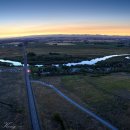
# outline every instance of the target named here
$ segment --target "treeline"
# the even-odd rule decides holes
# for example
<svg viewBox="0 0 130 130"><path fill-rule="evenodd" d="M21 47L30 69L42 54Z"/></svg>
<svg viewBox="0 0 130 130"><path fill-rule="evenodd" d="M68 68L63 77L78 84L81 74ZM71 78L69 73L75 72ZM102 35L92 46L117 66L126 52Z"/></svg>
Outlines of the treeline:
<svg viewBox="0 0 130 130"><path fill-rule="evenodd" d="M28 58L28 61L30 65L41 64L47 64L45 65L54 64L62 64L70 62L78 62L82 60L84 59L81 57L76 57L75 55L75 57L71 55L63 54L59 53L55 53L51 52L45 55L36 55L35 53L31 52L27 54Z"/></svg>
<svg viewBox="0 0 130 130"><path fill-rule="evenodd" d="M127 62L112 61L114 62L106 62L104 63L102 62L95 65L86 65L70 66L72 67L62 65L56 66L50 66L46 65L42 67L36 67L32 66L31 68L33 76L35 75L36 76L40 76L44 75L48 76L57 75L65 75L82 74L90 73L95 74L107 74L115 72L130 72L130 62L126 61Z"/></svg>

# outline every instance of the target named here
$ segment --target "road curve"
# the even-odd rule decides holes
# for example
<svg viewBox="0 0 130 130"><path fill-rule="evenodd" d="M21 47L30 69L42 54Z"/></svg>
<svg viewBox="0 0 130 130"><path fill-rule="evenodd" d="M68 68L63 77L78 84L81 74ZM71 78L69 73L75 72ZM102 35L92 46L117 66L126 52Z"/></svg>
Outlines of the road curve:
<svg viewBox="0 0 130 130"><path fill-rule="evenodd" d="M31 123L31 130L41 130L41 128L39 120L37 111L35 103L35 100L32 88L29 77L28 69L27 62L27 56L26 52L25 45L23 45L23 51L24 65L24 74L26 85L27 94L28 100L28 104L30 117Z"/></svg>
<svg viewBox="0 0 130 130"><path fill-rule="evenodd" d="M91 111L89 109L85 108L73 100L67 96L54 86L48 83L36 80L32 80L32 82L39 83L52 89L59 95L65 99L73 105L80 109L82 111L89 115L98 121L111 130L117 130L119 129L115 127L111 124L100 117Z"/></svg>

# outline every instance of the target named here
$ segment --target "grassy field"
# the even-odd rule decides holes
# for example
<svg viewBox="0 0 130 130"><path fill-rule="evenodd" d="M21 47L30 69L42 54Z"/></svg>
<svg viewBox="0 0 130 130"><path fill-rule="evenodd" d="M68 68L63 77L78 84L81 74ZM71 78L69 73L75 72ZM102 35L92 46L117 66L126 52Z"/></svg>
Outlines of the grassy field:
<svg viewBox="0 0 130 130"><path fill-rule="evenodd" d="M112 74L104 76L85 75L81 75L53 77L44 77L42 80L49 82L55 85L64 92L68 95L76 100L79 99L83 102L84 102L86 106L99 115L110 122L117 127L122 130L129 130L130 128L129 122L130 118L130 79L129 81L130 76L129 74L123 73L115 73L117 74Z"/></svg>
<svg viewBox="0 0 130 130"><path fill-rule="evenodd" d="M107 130L105 127L100 124L95 120L91 118L87 115L80 111L69 103L64 99L55 93L54 91L36 83L32 83L34 91L36 98L38 109L41 121L42 126L44 130Z"/></svg>
<svg viewBox="0 0 130 130"><path fill-rule="evenodd" d="M130 48L128 47L119 47L112 45L108 43L105 45L89 45L81 43L77 43L74 45L67 45L69 46L65 45L60 46L54 45L47 45L43 43L32 43L34 44L29 44L28 47L28 52L33 52L37 54L47 54L51 52L64 54L68 54L74 56L79 56L89 58L91 58L99 56L108 55L117 54L130 53Z"/></svg>
<svg viewBox="0 0 130 130"><path fill-rule="evenodd" d="M9 123L9 126L11 126L15 127L12 129L16 130L28 130L30 129L29 126L28 112L27 107L27 100L25 86L24 82L23 75L22 73L0 73L0 130L3 130L10 129L12 128L8 128L8 124L6 127L5 125Z"/></svg>
<svg viewBox="0 0 130 130"><path fill-rule="evenodd" d="M72 45L71 44L63 45L65 44L59 46L57 45L50 45L43 43L29 43L28 45L27 52L33 52L39 55L48 55L50 53L57 53L71 55L75 57L78 57L76 56L83 58L90 58L90 59L95 57L107 55L119 54L130 53L130 48L128 47L119 47L115 44L109 44L109 43L101 45L102 44L94 44L96 45L90 44L80 43L76 43ZM0 49L0 58L4 58L4 57L8 58L21 56L21 54L22 48L18 46L10 45L2 46L1 44Z"/></svg>
<svg viewBox="0 0 130 130"><path fill-rule="evenodd" d="M7 46L2 47L4 46L0 46L0 58L6 58L4 57L8 58L13 57L21 56L21 47L11 46L9 46L5 45Z"/></svg>

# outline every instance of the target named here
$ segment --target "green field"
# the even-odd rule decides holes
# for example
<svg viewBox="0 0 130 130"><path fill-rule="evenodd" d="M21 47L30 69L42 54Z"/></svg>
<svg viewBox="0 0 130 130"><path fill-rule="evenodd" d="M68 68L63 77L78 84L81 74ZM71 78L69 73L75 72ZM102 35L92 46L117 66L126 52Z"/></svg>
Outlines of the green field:
<svg viewBox="0 0 130 130"><path fill-rule="evenodd" d="M99 56L108 55L117 54L130 53L130 48L128 47L118 47L114 45L114 42L113 45L108 43L107 43L104 45L89 45L82 43L78 43L80 44L76 43L75 45L67 45L69 46L65 45L60 46L52 45L47 45L43 43L31 43L33 44L28 44L28 52L33 52L37 54L47 54L51 52L65 54L76 56L86 57L87 58L91 58L97 56L97 57Z"/></svg>
<svg viewBox="0 0 130 130"><path fill-rule="evenodd" d="M130 118L130 82L129 77L130 79L130 75L125 73L115 73L117 74L112 74L104 76L99 76L89 75L83 76L85 75L64 76L56 77L44 77L43 80L51 83L55 85L60 89L71 97L77 100L77 98L84 102L86 106L99 115L109 121L116 126L122 130L129 130L130 128L129 122Z"/></svg>

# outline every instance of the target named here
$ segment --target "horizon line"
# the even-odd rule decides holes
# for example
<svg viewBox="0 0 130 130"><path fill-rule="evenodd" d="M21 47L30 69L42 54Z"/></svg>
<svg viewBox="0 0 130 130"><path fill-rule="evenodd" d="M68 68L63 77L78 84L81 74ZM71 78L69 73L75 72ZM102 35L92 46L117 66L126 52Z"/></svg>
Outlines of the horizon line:
<svg viewBox="0 0 130 130"><path fill-rule="evenodd" d="M28 35L16 36L9 36L5 37L7 36L3 37L0 37L0 39L6 39L19 38L29 37L40 36L50 36L63 35L69 35L67 36L76 35L84 35L97 36L95 35L100 36L105 36L118 37L130 37L130 35L122 35L118 34L120 35L116 34L86 34L88 33L84 34L79 34L81 33L77 34L36 34L32 35L34 34L30 35L32 34Z"/></svg>

